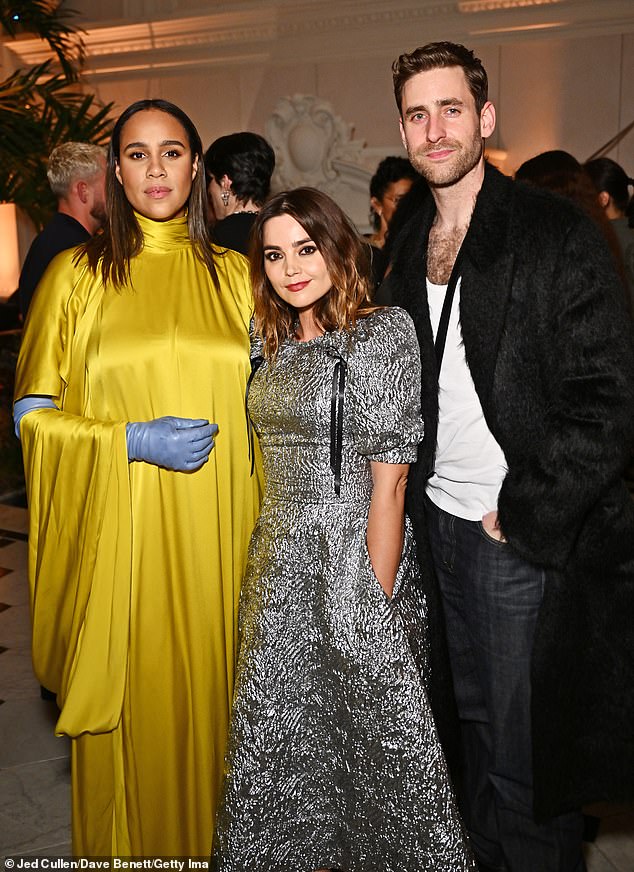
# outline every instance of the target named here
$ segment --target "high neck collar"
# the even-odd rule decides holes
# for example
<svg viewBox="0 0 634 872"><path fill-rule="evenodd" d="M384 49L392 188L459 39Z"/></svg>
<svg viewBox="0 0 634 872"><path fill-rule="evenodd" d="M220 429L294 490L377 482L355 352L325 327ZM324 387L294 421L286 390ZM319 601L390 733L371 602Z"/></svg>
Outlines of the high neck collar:
<svg viewBox="0 0 634 872"><path fill-rule="evenodd" d="M174 250L188 246L190 241L187 215L166 221L155 221L135 212L136 217L144 236L144 249L151 251L165 251Z"/></svg>

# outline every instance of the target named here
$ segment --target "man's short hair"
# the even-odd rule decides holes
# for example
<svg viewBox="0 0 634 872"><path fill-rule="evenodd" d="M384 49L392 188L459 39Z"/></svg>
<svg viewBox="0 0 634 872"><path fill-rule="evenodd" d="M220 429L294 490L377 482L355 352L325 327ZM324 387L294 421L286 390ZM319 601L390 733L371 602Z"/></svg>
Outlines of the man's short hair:
<svg viewBox="0 0 634 872"><path fill-rule="evenodd" d="M470 90L474 99L476 110L479 114L488 100L488 81L487 74L480 60L472 51L461 45L445 41L430 43L407 54L402 54L392 65L395 98L399 113L402 114L402 95L405 84L411 78L419 73L438 68L453 67L462 67Z"/></svg>
<svg viewBox="0 0 634 872"><path fill-rule="evenodd" d="M73 183L79 180L86 181L92 180L95 176L104 171L106 152L103 147L88 143L70 141L62 144L53 149L48 159L47 176L52 191L58 198L67 196Z"/></svg>

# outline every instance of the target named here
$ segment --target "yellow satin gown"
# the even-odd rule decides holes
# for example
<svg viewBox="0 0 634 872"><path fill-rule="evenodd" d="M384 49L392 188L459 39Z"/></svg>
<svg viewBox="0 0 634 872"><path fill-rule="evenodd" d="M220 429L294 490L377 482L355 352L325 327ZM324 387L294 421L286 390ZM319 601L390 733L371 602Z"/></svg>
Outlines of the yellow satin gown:
<svg viewBox="0 0 634 872"><path fill-rule="evenodd" d="M218 253L219 291L193 252L185 218L159 223L137 216L145 235L144 251L131 262L131 282L123 290L105 289L83 260L74 265L72 251L56 257L39 285L25 329L16 378L16 399L29 394L52 395L62 410L36 410L23 418L21 428L30 513L29 558L35 673L42 684L57 691L62 713L55 731L72 736L73 850L84 855L209 855L222 771L233 686L239 588L260 497L259 463L252 474L244 395L249 373L249 327L252 305L247 261L235 252ZM166 415L209 419L220 427L209 462L194 473L171 472L143 462L127 463L125 422L148 420Z"/></svg>

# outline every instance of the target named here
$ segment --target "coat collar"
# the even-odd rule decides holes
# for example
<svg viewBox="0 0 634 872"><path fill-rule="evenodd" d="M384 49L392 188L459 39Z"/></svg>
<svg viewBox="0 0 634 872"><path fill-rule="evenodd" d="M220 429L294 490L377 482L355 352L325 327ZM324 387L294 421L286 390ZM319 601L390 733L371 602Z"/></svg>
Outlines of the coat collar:
<svg viewBox="0 0 634 872"><path fill-rule="evenodd" d="M478 196L468 231L463 244L463 264L460 303L460 319L467 360L485 416L493 383L500 342L505 322L513 281L515 252L509 242L515 187L514 183L495 169L487 165L483 184Z"/></svg>
<svg viewBox="0 0 634 872"><path fill-rule="evenodd" d="M507 250L507 236L509 229L509 218L512 211L515 186L513 181L486 163L483 184L478 194L467 234L463 244L463 252L478 273L486 273Z"/></svg>

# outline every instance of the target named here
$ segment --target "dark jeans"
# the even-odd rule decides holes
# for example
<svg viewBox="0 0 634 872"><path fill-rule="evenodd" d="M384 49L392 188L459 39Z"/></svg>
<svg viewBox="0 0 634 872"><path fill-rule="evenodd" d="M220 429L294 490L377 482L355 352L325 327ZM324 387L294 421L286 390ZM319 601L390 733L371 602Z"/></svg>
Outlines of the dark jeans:
<svg viewBox="0 0 634 872"><path fill-rule="evenodd" d="M536 621L544 589L545 571L524 561L510 546L488 537L480 522L466 521L442 511L426 499L428 523L432 554L443 599L452 672L462 731L465 770L460 806L476 857L487 868L509 872L583 872L582 841L583 820L580 812L568 813L538 825L533 819L530 713L530 662Z"/></svg>

